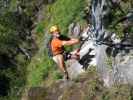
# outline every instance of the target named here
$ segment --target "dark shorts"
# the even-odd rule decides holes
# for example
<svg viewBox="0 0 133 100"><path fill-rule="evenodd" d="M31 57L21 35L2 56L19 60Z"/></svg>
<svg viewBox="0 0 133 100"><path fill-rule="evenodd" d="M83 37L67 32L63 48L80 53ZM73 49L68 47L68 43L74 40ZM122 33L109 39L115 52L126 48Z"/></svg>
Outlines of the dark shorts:
<svg viewBox="0 0 133 100"><path fill-rule="evenodd" d="M63 55L65 61L69 59L71 59L71 55L73 55L69 53L71 52L64 52Z"/></svg>

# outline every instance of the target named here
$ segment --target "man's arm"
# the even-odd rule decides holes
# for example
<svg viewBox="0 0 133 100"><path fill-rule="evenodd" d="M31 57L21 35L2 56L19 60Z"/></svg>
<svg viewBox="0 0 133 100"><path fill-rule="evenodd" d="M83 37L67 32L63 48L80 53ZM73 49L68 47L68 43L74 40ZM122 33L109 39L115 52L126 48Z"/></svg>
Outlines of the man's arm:
<svg viewBox="0 0 133 100"><path fill-rule="evenodd" d="M69 45L67 46L77 44L80 42L79 39L75 39L73 38L67 41L62 41L62 45Z"/></svg>

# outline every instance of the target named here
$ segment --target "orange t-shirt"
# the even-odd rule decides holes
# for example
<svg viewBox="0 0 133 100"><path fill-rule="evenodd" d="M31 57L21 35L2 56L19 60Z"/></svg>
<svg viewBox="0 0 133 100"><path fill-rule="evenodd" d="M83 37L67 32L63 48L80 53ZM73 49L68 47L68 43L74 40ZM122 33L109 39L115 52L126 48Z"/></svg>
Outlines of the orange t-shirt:
<svg viewBox="0 0 133 100"><path fill-rule="evenodd" d="M62 40L58 39L53 39L51 42L51 48L54 56L55 55L63 53L63 49Z"/></svg>

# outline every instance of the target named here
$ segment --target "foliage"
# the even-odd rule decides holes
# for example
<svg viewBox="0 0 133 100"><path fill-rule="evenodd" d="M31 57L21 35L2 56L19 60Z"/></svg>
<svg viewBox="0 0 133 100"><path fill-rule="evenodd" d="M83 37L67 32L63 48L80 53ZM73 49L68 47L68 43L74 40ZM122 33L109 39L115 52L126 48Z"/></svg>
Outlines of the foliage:
<svg viewBox="0 0 133 100"><path fill-rule="evenodd" d="M111 16L110 14L111 18L111 21L109 27L107 28L113 32L118 33L116 34L120 37L123 37L124 35L124 31L125 27L123 22L121 22L117 23L117 21L121 19L123 17L127 15L132 8L133 7L133 3L132 0L122 0L119 5L119 7L114 7L111 12ZM129 26L128 29L125 30L128 31L130 33L131 32L132 34L133 30L132 32L132 26Z"/></svg>
<svg viewBox="0 0 133 100"><path fill-rule="evenodd" d="M18 100L21 96L21 94L25 85L27 72L26 69L26 67L29 62L26 57L25 52L27 53L31 53L31 54L33 53L27 50L31 49L31 45L35 45L29 41L32 41L27 39L27 34L30 30L31 23L30 16L26 13L28 12L20 12L18 9L19 3L18 5L18 0L3 0L1 1L0 2L0 99L3 100ZM34 49L30 50L33 51L33 50ZM24 51L21 50L23 49ZM31 13L33 13L32 11ZM20 1L21 3L21 0Z"/></svg>
<svg viewBox="0 0 133 100"><path fill-rule="evenodd" d="M50 26L55 24L59 25L60 28L62 33L66 33L67 31L68 26L71 22L76 21L83 21L82 18L84 16L83 9L85 6L85 1L79 0L76 1L76 2L73 0L57 0L56 2L47 6L46 15L47 16L45 20L44 21L44 27L49 29Z"/></svg>

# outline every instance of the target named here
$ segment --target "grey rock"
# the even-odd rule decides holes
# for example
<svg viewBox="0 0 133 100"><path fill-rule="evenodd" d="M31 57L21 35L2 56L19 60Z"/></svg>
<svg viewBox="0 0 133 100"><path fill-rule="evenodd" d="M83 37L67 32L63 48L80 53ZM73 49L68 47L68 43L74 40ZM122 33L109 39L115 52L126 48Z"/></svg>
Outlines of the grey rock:
<svg viewBox="0 0 133 100"><path fill-rule="evenodd" d="M79 24L80 23L71 23L68 28L69 31L68 32L69 35L73 37L78 37L79 36L81 32L81 28Z"/></svg>

